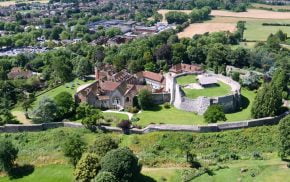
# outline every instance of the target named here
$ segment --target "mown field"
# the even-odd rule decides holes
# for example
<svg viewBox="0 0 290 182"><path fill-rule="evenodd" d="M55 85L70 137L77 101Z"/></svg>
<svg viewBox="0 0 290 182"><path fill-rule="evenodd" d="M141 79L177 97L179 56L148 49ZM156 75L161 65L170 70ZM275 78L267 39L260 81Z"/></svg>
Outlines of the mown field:
<svg viewBox="0 0 290 182"><path fill-rule="evenodd" d="M185 150L190 150L196 154L203 165L213 165L204 161L212 161L221 160L220 164L227 166L227 168L215 171L213 175L205 174L193 180L203 182L207 181L228 182L241 180L244 181L289 181L290 177L290 169L286 169L286 163L281 161L277 158L277 126L266 126L260 127L215 133L156 132L143 135L132 135L108 134L120 142L119 146L131 148L139 158L143 164L142 176L140 181L149 182L155 181L160 182L167 180L171 182L182 181L184 170L189 170L185 155ZM31 170L27 170L22 173L23 176L19 176L15 179L11 180L3 174L0 178L1 182L11 181L20 182L36 182L40 181L47 182L71 182L73 179L73 168L64 156L62 152L62 145L66 137L71 134L77 133L88 144L92 144L95 138L103 134L93 133L84 129L60 128L41 132L5 134L0 134L0 137L10 138L19 149L19 156L17 163L21 166L26 164L31 166ZM239 160L226 159L226 156L234 154L239 156ZM260 153L263 159L259 160L253 158L253 152ZM241 173L242 168L248 171ZM215 157L211 158L213 153ZM251 176L254 172L255 176Z"/></svg>
<svg viewBox="0 0 290 182"><path fill-rule="evenodd" d="M276 33L280 28L284 32L290 34L290 27L282 26L262 26L262 23L290 23L290 12L280 12L252 9L250 9L246 12L241 12L239 13L221 10L213 10L211 14L212 18L209 20L202 23L196 23L192 24L188 27L182 32L178 33L179 38L190 37L196 34L203 34L207 32L212 32L227 31L234 32L236 29L236 23L239 21L246 21L246 28L245 32L244 37L247 41L265 41L271 33ZM165 10L163 9L158 11L158 12L163 15L172 10ZM191 10L178 10L189 14ZM165 19L162 21L166 21Z"/></svg>

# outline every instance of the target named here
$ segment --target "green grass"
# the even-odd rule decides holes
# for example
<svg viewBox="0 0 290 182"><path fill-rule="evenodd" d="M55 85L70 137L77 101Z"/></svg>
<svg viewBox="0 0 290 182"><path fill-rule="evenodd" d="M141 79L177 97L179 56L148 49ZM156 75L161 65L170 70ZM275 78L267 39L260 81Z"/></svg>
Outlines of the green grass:
<svg viewBox="0 0 290 182"><path fill-rule="evenodd" d="M42 167L36 167L32 174L28 174L28 175L21 178L11 180L7 177L0 178L0 181L3 182L13 181L14 182L60 182L69 182L73 181L73 170L72 166L68 165L62 165L58 164L60 165L46 165Z"/></svg>
<svg viewBox="0 0 290 182"><path fill-rule="evenodd" d="M290 21L288 20L255 20L253 21L247 21L246 24L246 29L244 33L244 38L248 41L266 41L267 37L272 33L273 34L277 32L278 30L282 30L285 33L290 34L290 27L288 26L262 26L262 23L290 23Z"/></svg>
<svg viewBox="0 0 290 182"><path fill-rule="evenodd" d="M210 87L202 89L193 89L183 88L183 90L185 93L186 97L191 98L196 98L200 96L213 97L226 95L230 93L231 89L232 88L228 85L224 83L220 82L218 82L218 86Z"/></svg>
<svg viewBox="0 0 290 182"><path fill-rule="evenodd" d="M195 83L197 82L196 75L188 75L180 77L179 77L176 79L177 83L178 84L182 86L183 86L187 85L191 83Z"/></svg>
<svg viewBox="0 0 290 182"><path fill-rule="evenodd" d="M151 110L146 110L141 112L140 114L136 114L135 117L137 117L140 119L139 121L134 123L135 124L143 126L143 127L148 125L152 123L159 124L163 123L164 124L182 124L189 125L208 124L204 122L203 116L199 115L196 114L192 112L188 112L176 109L172 105L170 109L167 109L162 106L164 105L159 105L161 106L157 106ZM242 110L237 112L226 114L227 121L241 121L251 119L251 109L253 101L256 95L254 91L250 91L246 89L242 89L241 94L242 92Z"/></svg>
<svg viewBox="0 0 290 182"><path fill-rule="evenodd" d="M155 181L160 182L166 181L167 182L176 182L181 181L181 177L180 175L181 169L171 168L145 168L142 170L142 174L149 176L155 180Z"/></svg>
<svg viewBox="0 0 290 182"><path fill-rule="evenodd" d="M58 94L65 91L68 92L73 95L75 94L78 87L85 84L91 83L95 80L90 80L86 82L78 79L75 79L74 81L67 83L64 84L49 91L43 94L36 97L36 99L35 103L37 103L44 97L53 98Z"/></svg>
<svg viewBox="0 0 290 182"><path fill-rule="evenodd" d="M243 109L241 111L233 113L227 114L226 115L227 121L240 121L244 120L251 119L251 109L254 99L256 95L257 94L253 91L248 90L246 89L242 89L241 92L242 96L241 101L242 101Z"/></svg>
<svg viewBox="0 0 290 182"><path fill-rule="evenodd" d="M196 124L204 124L203 120L203 116L198 115L192 112L188 112L176 109L172 105L170 109L166 109L161 105L156 107L152 110L141 111L143 112L134 116L137 117L141 120L135 123L138 125L145 126L146 126L150 124L151 123L162 124L160 123L169 124L185 124L189 125Z"/></svg>
<svg viewBox="0 0 290 182"><path fill-rule="evenodd" d="M102 113L105 119L106 119L106 118L111 120L111 126L115 126L123 120L129 120L129 119L128 115L119 113L110 113L104 112Z"/></svg>

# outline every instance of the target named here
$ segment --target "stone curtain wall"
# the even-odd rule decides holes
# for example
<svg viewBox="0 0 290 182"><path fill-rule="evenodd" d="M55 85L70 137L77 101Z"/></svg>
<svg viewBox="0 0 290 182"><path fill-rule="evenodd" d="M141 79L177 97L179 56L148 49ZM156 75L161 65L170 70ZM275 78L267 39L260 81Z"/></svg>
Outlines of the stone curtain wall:
<svg viewBox="0 0 290 182"><path fill-rule="evenodd" d="M154 104L164 104L166 102L170 102L170 97L171 97L170 93L155 93L151 94L151 97Z"/></svg>
<svg viewBox="0 0 290 182"><path fill-rule="evenodd" d="M278 124L281 119L290 113L290 111L288 111L283 114L279 116L248 120L244 121L234 122L226 122L214 124L204 125L171 125L167 124L161 125L150 125L142 129L138 129L134 128L129 131L132 133L139 134L143 134L158 131L172 131L177 132L175 131L186 132L198 132L202 133L207 132L217 132L221 131L237 129L254 127L267 125L271 125ZM54 123L33 124L29 125L8 125L0 126L0 133L11 132L9 133L24 132L34 132L61 127L80 128L85 128L81 123L67 122L56 122ZM123 133L122 129L115 127L106 126L102 126L102 129L107 131Z"/></svg>
<svg viewBox="0 0 290 182"><path fill-rule="evenodd" d="M191 112L194 112L200 115L202 115L207 109L210 105L215 104L219 104L223 106L225 112L232 112L238 109L240 105L240 90L241 88L239 83L235 81L228 77L222 75L212 74L210 75L214 75L217 80L229 85L231 88L231 92L233 93L224 96L216 97L208 98L210 97L199 97L195 99L191 99L186 97L182 91L180 86L181 85L177 84L176 78L188 75L197 75L194 73L182 73L171 77L173 78L170 78L166 79L170 81L168 81L169 87L171 91L171 104L172 104L178 109Z"/></svg>

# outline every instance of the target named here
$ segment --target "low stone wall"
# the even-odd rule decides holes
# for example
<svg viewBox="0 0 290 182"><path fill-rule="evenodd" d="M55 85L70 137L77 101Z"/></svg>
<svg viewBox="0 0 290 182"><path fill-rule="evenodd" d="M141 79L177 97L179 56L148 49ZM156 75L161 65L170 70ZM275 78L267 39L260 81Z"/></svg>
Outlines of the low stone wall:
<svg viewBox="0 0 290 182"><path fill-rule="evenodd" d="M234 122L226 122L214 124L204 125L178 125L170 124L150 125L142 129L138 129L134 128L130 130L130 133L137 134L143 134L157 131L188 132L197 132L201 133L210 132L217 132L221 131L238 129L245 128L255 127L259 126L270 125L278 124L280 120L290 113L290 111L288 111L283 114L279 116L248 120L244 121ZM53 123L34 124L28 125L8 125L0 126L0 133L5 133L5 132L9 133L24 132L34 132L43 131L49 129L61 127L80 128L85 128L81 123L67 122L55 122ZM122 133L122 129L117 127L103 126L101 128L106 131Z"/></svg>

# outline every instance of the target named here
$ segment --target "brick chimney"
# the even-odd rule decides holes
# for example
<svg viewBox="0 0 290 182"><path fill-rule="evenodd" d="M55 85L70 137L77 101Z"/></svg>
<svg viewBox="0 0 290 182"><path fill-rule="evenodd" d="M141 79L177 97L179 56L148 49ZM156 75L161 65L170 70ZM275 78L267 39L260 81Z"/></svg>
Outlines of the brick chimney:
<svg viewBox="0 0 290 182"><path fill-rule="evenodd" d="M97 66L96 68L95 66L95 80L99 80L100 78L100 71Z"/></svg>

